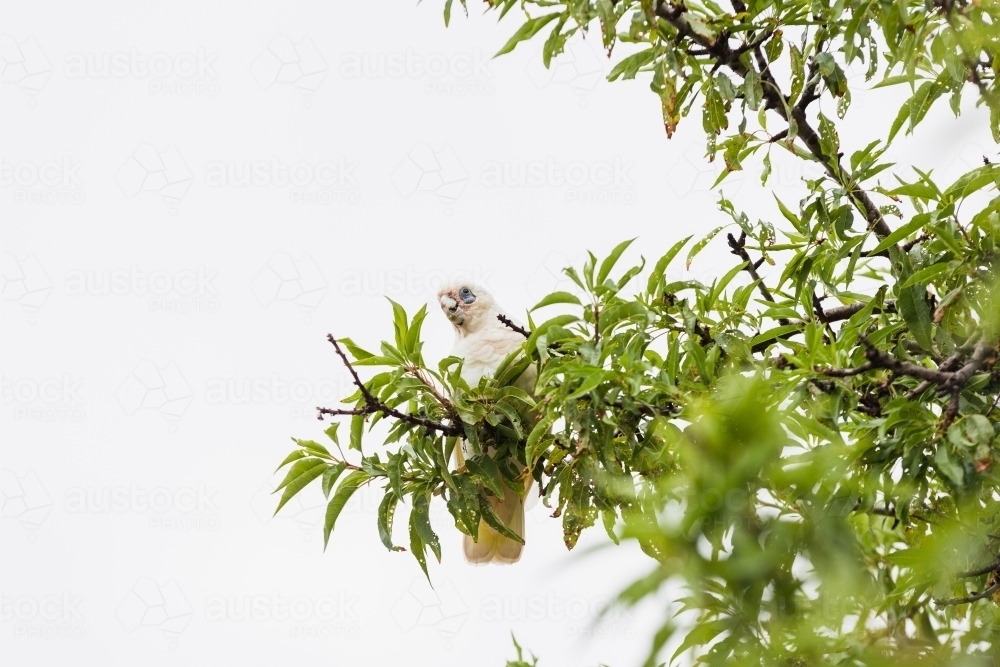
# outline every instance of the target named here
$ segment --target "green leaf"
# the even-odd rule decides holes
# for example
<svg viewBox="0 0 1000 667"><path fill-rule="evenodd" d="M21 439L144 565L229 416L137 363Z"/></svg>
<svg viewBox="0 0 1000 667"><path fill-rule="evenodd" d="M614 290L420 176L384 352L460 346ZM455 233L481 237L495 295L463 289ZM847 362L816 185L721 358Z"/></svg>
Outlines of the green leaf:
<svg viewBox="0 0 1000 667"><path fill-rule="evenodd" d="M676 243L657 262L648 280L647 287L648 294L652 297L658 297L660 294L653 294L657 287L665 281L665 273L670 263L676 256L683 247L693 236L689 236Z"/></svg>
<svg viewBox="0 0 1000 667"><path fill-rule="evenodd" d="M424 320L427 314L427 307L425 303L414 316L409 324L405 338L403 341L403 351L408 355L415 355L418 351L420 334Z"/></svg>
<svg viewBox="0 0 1000 667"><path fill-rule="evenodd" d="M305 472L319 464L326 464L326 462L319 458L310 456L302 458L293 464L280 484L274 490L275 493L289 485L293 481Z"/></svg>
<svg viewBox="0 0 1000 667"><path fill-rule="evenodd" d="M900 285L900 289L905 289L917 283L926 284L931 281L942 273L952 268L950 262L942 262L927 267L912 274Z"/></svg>
<svg viewBox="0 0 1000 667"><path fill-rule="evenodd" d="M430 492L426 492L413 495L413 509L410 516L411 530L415 530L422 543L427 544L431 549L438 561L441 562L441 549L437 535L433 531L431 527L429 518Z"/></svg>
<svg viewBox="0 0 1000 667"><path fill-rule="evenodd" d="M961 489L964 485L964 469L957 463L953 459L950 454L946 445L940 443L934 457L934 461L938 470L955 486Z"/></svg>
<svg viewBox="0 0 1000 667"><path fill-rule="evenodd" d="M544 297L541 301L530 309L532 312L548 305L569 303L572 304L581 305L581 302L579 298L571 293L563 291L558 291Z"/></svg>
<svg viewBox="0 0 1000 667"><path fill-rule="evenodd" d="M276 515L284 505L307 485L322 474L329 465L320 459L306 459L295 464L283 483L275 491L285 488L274 514ZM296 466L300 464L305 464L296 471Z"/></svg>
<svg viewBox="0 0 1000 667"><path fill-rule="evenodd" d="M347 502L358 488L370 478L369 474L363 471L354 470L340 484L333 497L328 504L325 517L324 534L324 551L329 541L329 537L335 526L336 521Z"/></svg>
<svg viewBox="0 0 1000 667"><path fill-rule="evenodd" d="M972 448L978 445L990 445L996 436L993 425L985 416L978 414L972 414L951 425L947 432L948 440L958 448Z"/></svg>
<svg viewBox="0 0 1000 667"><path fill-rule="evenodd" d="M892 141L905 122L909 119L908 133L912 131L915 126L921 122L935 100L944 92L945 88L941 78L934 81L924 81L914 95L902 105L890 129L887 143ZM946 75L943 72L942 77Z"/></svg>
<svg viewBox="0 0 1000 667"><path fill-rule="evenodd" d="M391 552L406 551L403 547L397 546L392 543L392 527L395 510L398 502L398 498L395 493L390 490L386 492L378 508L378 530L380 539L385 547Z"/></svg>
<svg viewBox="0 0 1000 667"><path fill-rule="evenodd" d="M362 438L365 421L364 415L352 415L350 433L349 448L360 452L362 449Z"/></svg>
<svg viewBox="0 0 1000 667"><path fill-rule="evenodd" d="M670 660L671 664L679 656L687 650L693 647L705 645L724 631L731 625L731 621L725 620L716 620L718 621L705 622L696 624L692 630L686 635L684 640L676 650Z"/></svg>
<svg viewBox="0 0 1000 667"><path fill-rule="evenodd" d="M309 456L307 453L301 450L295 450L288 455L279 465L276 469L275 472L285 466L295 461L303 458Z"/></svg>
<svg viewBox="0 0 1000 667"><path fill-rule="evenodd" d="M510 423L515 432L516 437L520 440L523 436L521 425L521 418L516 409L507 403L501 402L497 402L494 407L496 412L502 413Z"/></svg>
<svg viewBox="0 0 1000 667"><path fill-rule="evenodd" d="M698 241L691 249L688 254L686 262L686 268L689 270L695 256L701 252L701 251L715 236L729 225L724 225L715 228L707 235Z"/></svg>
<svg viewBox="0 0 1000 667"><path fill-rule="evenodd" d="M482 519L491 527L502 535L521 544L525 543L523 538L504 524L494 511L489 501L484 497L480 495L480 508Z"/></svg>
<svg viewBox="0 0 1000 667"><path fill-rule="evenodd" d="M615 373L610 371L596 371L587 375L584 381L572 393L567 396L566 400L571 400L576 399L588 393L603 383L611 380L615 377Z"/></svg>
<svg viewBox="0 0 1000 667"><path fill-rule="evenodd" d="M372 353L365 350L356 345L350 338L338 339L338 343L343 344L356 360L360 361L368 358L374 356Z"/></svg>
<svg viewBox="0 0 1000 667"><path fill-rule="evenodd" d="M544 437L548 435L553 422L553 418L547 414L533 427L526 441L525 450L525 455L528 466L533 467L535 462L542 452L540 450Z"/></svg>
<svg viewBox="0 0 1000 667"><path fill-rule="evenodd" d="M328 498L333 487L339 477L346 468L346 463L342 461L330 467L323 473L322 481L322 488L324 496Z"/></svg>
<svg viewBox="0 0 1000 667"><path fill-rule="evenodd" d="M874 255L894 245L901 240L920 230L930 222L930 215L926 213L915 215L909 222L895 230L886 237L873 249L869 253L869 255Z"/></svg>
<svg viewBox="0 0 1000 667"><path fill-rule="evenodd" d="M495 57L508 53L514 50L518 43L529 39L539 32L544 26L553 20L560 17L561 13L551 13L538 17L528 19L507 42L494 56Z"/></svg>
<svg viewBox="0 0 1000 667"><path fill-rule="evenodd" d="M617 518L614 510L601 510L602 523L608 536L616 545L620 545L620 540L615 531L615 527Z"/></svg>
<svg viewBox="0 0 1000 667"><path fill-rule="evenodd" d="M398 498L403 498L401 477L402 471L402 467L403 453L390 453L388 456L388 461L386 466L391 489Z"/></svg>
<svg viewBox="0 0 1000 667"><path fill-rule="evenodd" d="M332 456L328 450L317 442L310 440L296 440L297 444L304 449L308 450L313 455L317 455L323 458L332 459Z"/></svg>
<svg viewBox="0 0 1000 667"><path fill-rule="evenodd" d="M479 486L466 474L454 475L456 488L448 494L447 503L448 508L455 520L457 526L462 532L471 536L474 540L478 540L478 536L480 520L479 503Z"/></svg>
<svg viewBox="0 0 1000 667"><path fill-rule="evenodd" d="M620 77L625 80L634 79L642 67L648 65L654 61L657 52L653 48L649 48L624 58L615 65L607 76L607 81L615 81Z"/></svg>
<svg viewBox="0 0 1000 667"><path fill-rule="evenodd" d="M753 347L765 342L783 337L794 332L798 332L802 331L802 325L784 325L773 328L762 333L752 339L750 345Z"/></svg>
<svg viewBox="0 0 1000 667"><path fill-rule="evenodd" d="M466 466L470 473L480 482L494 493L498 497L504 499L504 493L501 475L500 471L493 459L486 455L480 455L469 458L466 462Z"/></svg>
<svg viewBox="0 0 1000 667"><path fill-rule="evenodd" d="M607 278L620 257L623 253L635 240L635 238L624 241L616 246L605 260L601 263L596 280L596 285L602 285Z"/></svg>
<svg viewBox="0 0 1000 667"><path fill-rule="evenodd" d="M716 39L716 34L703 17L693 13L688 13L687 18L690 28L695 34L712 41Z"/></svg>
<svg viewBox="0 0 1000 667"><path fill-rule="evenodd" d="M418 562L429 583L430 583L429 575L426 562L425 546L418 533L411 514L411 519L409 523L410 550Z"/></svg>
<svg viewBox="0 0 1000 667"><path fill-rule="evenodd" d="M527 342L527 349L533 351L537 349L538 341L540 337L548 333L548 330L553 327L561 327L579 320L579 316L568 314L564 314L552 318L540 325L535 327Z"/></svg>
<svg viewBox="0 0 1000 667"><path fill-rule="evenodd" d="M922 284L917 284L910 287L900 289L897 295L897 307L915 340L924 350L932 351L932 325L931 314L927 303L926 290Z"/></svg>
<svg viewBox="0 0 1000 667"><path fill-rule="evenodd" d="M763 89L761 83L760 77L756 70L752 68L748 70L744 80L743 90L744 98L748 108L755 111L759 108L763 95Z"/></svg>

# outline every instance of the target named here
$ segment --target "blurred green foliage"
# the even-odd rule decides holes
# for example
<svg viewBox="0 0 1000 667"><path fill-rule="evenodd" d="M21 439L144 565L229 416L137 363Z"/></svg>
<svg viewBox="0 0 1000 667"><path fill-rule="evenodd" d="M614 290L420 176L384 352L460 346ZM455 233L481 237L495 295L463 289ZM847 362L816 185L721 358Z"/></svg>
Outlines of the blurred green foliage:
<svg viewBox="0 0 1000 667"><path fill-rule="evenodd" d="M701 118L711 160L722 154L720 179L759 158L766 186L775 149L819 167L820 177L804 178L798 204L776 201L772 219L753 222L726 198L719 199L720 226L702 239L679 241L651 264L624 265L629 242L566 272L576 289L551 295L533 308L522 356L512 355L494 377L471 388L459 378L460 359L428 364L421 352L422 309L412 318L393 303L395 336L375 353L331 337L345 364L379 369L347 400L353 464L340 448L337 423L326 431L338 454L313 441L295 440L281 503L318 478L329 499L326 539L347 499L361 484L377 483L384 491L377 527L387 549L411 551L426 574L428 552L441 559L441 548L427 516L430 503L445 502L458 530L474 535L481 518L499 527L486 496L519 479L521 462L561 524L568 549L586 528L600 524L612 541L635 540L652 560L650 570L620 594L622 604L636 604L667 585L681 591L651 643L648 665L684 660L713 665L1000 665L998 435L1000 308L996 267L1000 237L1000 167L985 162L951 182L942 182L927 168L907 173L882 158L899 133L911 133L941 99L958 115L964 94L983 106L994 138L1000 140L1000 4L995 0L792 0L763 2L563 0L489 0L487 9L526 17L501 54L538 35L547 66L578 33L600 41L616 63L608 79L646 78L659 99L667 136L691 113ZM873 85L909 91L885 137L857 147L837 131L851 104L849 69L861 64ZM684 254L688 268L706 244L725 242L735 258L729 271L710 284L666 277ZM394 544L393 513L402 500L410 506L405 547ZM528 362L538 365L538 383L531 396L511 385ZM448 465L459 438L466 438L477 455L457 471ZM384 419L390 426L381 444L368 444L365 431Z"/></svg>

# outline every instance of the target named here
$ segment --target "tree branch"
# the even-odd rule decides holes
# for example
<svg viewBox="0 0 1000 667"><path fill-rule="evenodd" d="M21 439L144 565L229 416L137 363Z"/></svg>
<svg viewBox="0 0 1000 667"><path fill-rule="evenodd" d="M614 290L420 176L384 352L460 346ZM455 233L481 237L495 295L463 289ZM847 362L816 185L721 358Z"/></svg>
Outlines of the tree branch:
<svg viewBox="0 0 1000 667"><path fill-rule="evenodd" d="M899 375L903 375L925 380L941 385L951 380L953 373L944 372L924 367L911 362L901 361L878 349L865 338L861 338L862 343L866 346L865 356L868 361L863 365L853 369L827 369L819 371L826 375L833 377L847 377L860 374L875 369L888 369Z"/></svg>
<svg viewBox="0 0 1000 667"><path fill-rule="evenodd" d="M860 302L845 306L839 306L827 309L823 309L821 303L821 299L814 296L813 303L816 319L823 323L829 323L848 319L868 306L868 303ZM884 303L884 309L874 308L873 312L877 313L886 312L894 313L896 309L894 300L889 300Z"/></svg>
<svg viewBox="0 0 1000 667"><path fill-rule="evenodd" d="M519 333L526 338L530 338L531 332L517 325L511 320L503 314L497 315L497 319L509 328Z"/></svg>
<svg viewBox="0 0 1000 667"><path fill-rule="evenodd" d="M1000 567L1000 558L997 559L986 565L963 572L956 575L960 578L968 578L982 575L997 571Z"/></svg>
<svg viewBox="0 0 1000 667"><path fill-rule="evenodd" d="M774 304L775 300L768 288L764 284L762 279L756 270L758 265L753 262L745 248L746 233L744 230L738 240L730 233L726 235L732 254L739 256L745 263L744 270L748 272L753 280L756 281L757 287L764 299ZM778 322L783 325L788 325L789 321L785 318L778 318Z"/></svg>
<svg viewBox="0 0 1000 667"><path fill-rule="evenodd" d="M360 391L365 403L364 407L352 409L334 409L318 407L318 419L322 420L324 415L339 416L366 416L380 412L405 423L437 431L446 436L463 436L464 430L460 424L447 424L416 415L402 412L378 400L363 383L337 341L332 334L328 334L328 339L334 347L336 352L351 374L353 383Z"/></svg>
<svg viewBox="0 0 1000 667"><path fill-rule="evenodd" d="M983 591L964 598L938 599L933 600L936 605L941 606L956 605L970 603L989 597L1000 588L1000 580L999 580Z"/></svg>
<svg viewBox="0 0 1000 667"><path fill-rule="evenodd" d="M790 125L794 123L797 136L801 138L807 148L833 179L848 191L856 207L865 216L868 226L880 239L888 236L891 232L880 211L867 192L859 186L841 164L839 155L827 155L823 150L819 136L810 124L806 115L805 105L790 107L790 100L782 92L757 45L753 50L759 67L763 93L768 108L772 108ZM664 0L658 0L653 13L676 29L678 41L687 37L704 48L716 61L719 66L725 66L745 79L750 69L740 60L741 51L732 49L725 34L714 40L693 31L685 15L687 8L682 4L669 4ZM741 0L735 7L744 6Z"/></svg>
<svg viewBox="0 0 1000 667"><path fill-rule="evenodd" d="M906 395L914 398L934 384L938 385L938 392L950 394L949 402L942 418L942 427L950 425L957 415L960 407L960 395L963 388L973 375L985 365L993 365L996 361L996 350L994 346L981 342L976 345L968 362L958 370L953 370L957 365L957 360L954 355L943 362L938 369L932 369L909 362L900 360L877 348L864 337L860 341L866 346L865 355L867 362L854 369L825 369L818 371L830 377L848 377L861 374L874 369L887 369L896 374L917 378L925 381Z"/></svg>

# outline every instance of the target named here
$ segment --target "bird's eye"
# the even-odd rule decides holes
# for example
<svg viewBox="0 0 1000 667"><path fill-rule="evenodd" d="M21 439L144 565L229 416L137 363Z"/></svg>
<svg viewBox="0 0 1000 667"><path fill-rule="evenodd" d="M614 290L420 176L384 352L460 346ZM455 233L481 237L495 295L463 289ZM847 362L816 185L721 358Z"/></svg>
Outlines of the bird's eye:
<svg viewBox="0 0 1000 667"><path fill-rule="evenodd" d="M471 304L475 301L476 297L468 287L464 287L459 290L459 296L462 301L467 304Z"/></svg>

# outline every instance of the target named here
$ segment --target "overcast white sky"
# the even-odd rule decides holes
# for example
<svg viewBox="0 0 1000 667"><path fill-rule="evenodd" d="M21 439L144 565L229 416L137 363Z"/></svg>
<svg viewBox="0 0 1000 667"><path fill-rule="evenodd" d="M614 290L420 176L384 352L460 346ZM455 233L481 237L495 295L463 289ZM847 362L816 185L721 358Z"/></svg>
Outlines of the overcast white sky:
<svg viewBox="0 0 1000 667"><path fill-rule="evenodd" d="M386 295L414 310L430 300L442 279L470 275L518 315L560 284L559 268L636 235L635 252L654 262L675 240L726 223L708 190L717 169L704 166L700 118L689 119L668 143L647 81L606 84L607 65L595 41L576 42L550 72L541 67L538 42L493 62L490 57L517 27L516 16L499 26L472 1L470 20L456 7L451 29L444 29L438 3L196 2L13 3L2 8L0 108L0 337L0 650L5 664L273 665L320 659L332 665L498 665L511 656L510 631L548 667L637 663L666 607L614 612L595 626L595 614L617 590L652 566L633 544L584 554L608 539L594 528L571 555L562 547L560 527L539 505L530 510L524 559L512 568L466 566L443 507L433 515L444 536L444 563L432 566L433 591L409 554L389 554L376 538L374 493L361 492L341 518L327 554L321 547L321 497L315 488L272 520L271 471L290 449L289 437L320 437L312 406L333 403L350 388L324 336L329 332L372 346L392 332ZM898 158L958 174L995 149L940 108L917 141L901 142ZM849 152L884 133L901 99L893 93L856 95L860 110L842 137ZM771 194L760 187L755 167L725 187L741 207L776 220ZM434 311L425 326L428 358L437 360L452 346L448 323ZM801 170L775 153L774 190L793 203ZM715 243L691 269L707 281L730 266L723 243Z"/></svg>

